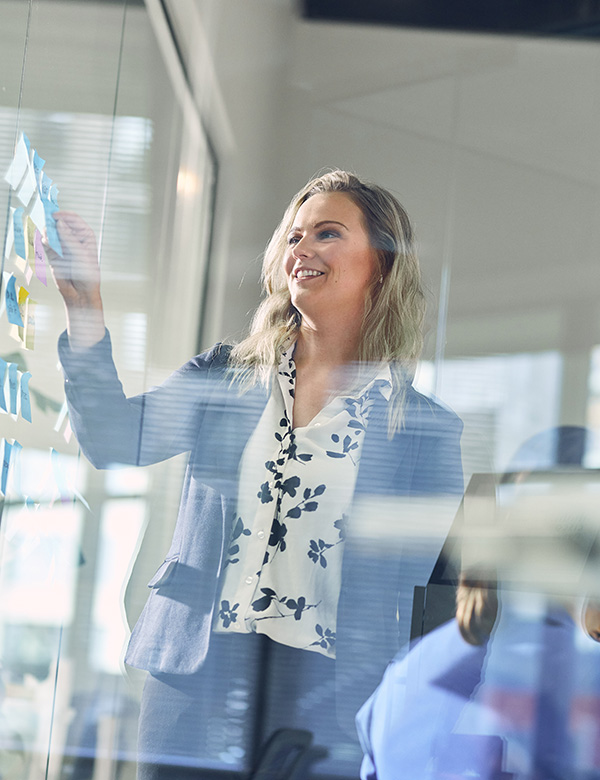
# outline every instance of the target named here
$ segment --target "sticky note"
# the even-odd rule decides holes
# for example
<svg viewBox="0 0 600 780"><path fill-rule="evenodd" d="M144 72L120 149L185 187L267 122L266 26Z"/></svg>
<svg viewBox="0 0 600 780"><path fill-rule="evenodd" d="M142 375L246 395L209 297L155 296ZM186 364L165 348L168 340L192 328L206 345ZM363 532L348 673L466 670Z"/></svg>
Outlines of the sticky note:
<svg viewBox="0 0 600 780"><path fill-rule="evenodd" d="M6 292L6 288L10 280L11 273L7 271L2 271L2 287ZM6 295L0 299L0 316L5 313L6 305Z"/></svg>
<svg viewBox="0 0 600 780"><path fill-rule="evenodd" d="M42 232L46 226L45 211L41 198L37 192L36 193L34 200L29 212L30 217L38 229Z"/></svg>
<svg viewBox="0 0 600 780"><path fill-rule="evenodd" d="M36 190L36 181L34 172L29 162L22 182L17 192L17 197L26 208L29 204L32 196Z"/></svg>
<svg viewBox="0 0 600 780"><path fill-rule="evenodd" d="M21 314L23 313L25 303L29 295L28 290L24 286L20 286L18 293L17 300Z"/></svg>
<svg viewBox="0 0 600 780"><path fill-rule="evenodd" d="M22 342L26 350L34 350L35 334L35 309L38 303L29 297L26 302L24 319L25 323L24 330L22 337Z"/></svg>
<svg viewBox="0 0 600 780"><path fill-rule="evenodd" d="M39 188L41 180L42 169L45 164L45 160L44 160L38 155L36 149L33 152L33 166L36 182Z"/></svg>
<svg viewBox="0 0 600 780"><path fill-rule="evenodd" d="M23 221L24 209L21 207L15 209L13 215L14 247L17 255L24 259L26 258L26 252L24 228Z"/></svg>
<svg viewBox="0 0 600 780"><path fill-rule="evenodd" d="M21 417L27 421L32 423L31 410L31 404L29 388L29 382L31 378L31 372L26 372L21 375L20 388L20 407Z"/></svg>
<svg viewBox="0 0 600 780"><path fill-rule="evenodd" d="M35 273L36 276L43 285L47 286L47 279L45 258L45 254L42 242L42 236L39 230L36 228L34 236Z"/></svg>
<svg viewBox="0 0 600 780"><path fill-rule="evenodd" d="M52 184L52 181L43 171L41 177L40 189L41 195L43 200L50 200L49 195Z"/></svg>
<svg viewBox="0 0 600 780"><path fill-rule="evenodd" d="M68 501L68 487L65 475L62 466L59 453L53 448L51 448L51 458L52 470L54 481L59 493L62 502Z"/></svg>
<svg viewBox="0 0 600 780"><path fill-rule="evenodd" d="M50 189L49 198L52 203L57 206L58 206L58 196L59 192L55 185L52 185Z"/></svg>
<svg viewBox="0 0 600 780"><path fill-rule="evenodd" d="M7 362L0 358L0 407L4 412L8 412L7 408L4 388L5 384L6 370L8 366Z"/></svg>
<svg viewBox="0 0 600 780"><path fill-rule="evenodd" d="M18 369L17 365L13 363L9 363L8 366L9 390L10 406L10 413L16 415L18 410L17 404L18 392Z"/></svg>
<svg viewBox="0 0 600 780"><path fill-rule="evenodd" d="M18 293L18 303L21 316L24 323L23 327L16 326L17 334L16 339L24 343L25 339L25 335L24 333L27 322L27 305L29 298L29 293L25 287L21 286ZM13 333L13 337L15 337Z"/></svg>
<svg viewBox="0 0 600 780"><path fill-rule="evenodd" d="M5 180L9 183L13 190L17 190L29 165L29 151L28 142L25 135L21 134L17 144L13 159L5 176Z"/></svg>
<svg viewBox="0 0 600 780"><path fill-rule="evenodd" d="M21 460L20 456L23 448L21 444L15 439L11 445L10 452L10 477L11 475L10 486L13 492L15 492L18 496L22 495L21 478Z"/></svg>
<svg viewBox="0 0 600 780"><path fill-rule="evenodd" d="M14 208L11 207L11 215L9 220L5 244L4 251L4 257L9 260L14 244L14 231L13 218Z"/></svg>
<svg viewBox="0 0 600 780"><path fill-rule="evenodd" d="M43 200L45 215L46 233L49 246L58 254L62 257L62 248L56 227L56 222L53 215L59 208L53 204L48 200Z"/></svg>
<svg viewBox="0 0 600 780"><path fill-rule="evenodd" d="M2 468L0 480L0 491L6 496L11 455L12 445L5 439L3 439L2 458Z"/></svg>
<svg viewBox="0 0 600 780"><path fill-rule="evenodd" d="M25 236L26 258L28 260L34 260L35 255L34 242L35 233L36 229L35 225L29 216L25 216L24 224L25 230Z"/></svg>
<svg viewBox="0 0 600 780"><path fill-rule="evenodd" d="M6 284L5 291L5 297L7 316L10 323L23 327L24 325L19 308L17 292L15 288L16 280L15 276L12 273Z"/></svg>

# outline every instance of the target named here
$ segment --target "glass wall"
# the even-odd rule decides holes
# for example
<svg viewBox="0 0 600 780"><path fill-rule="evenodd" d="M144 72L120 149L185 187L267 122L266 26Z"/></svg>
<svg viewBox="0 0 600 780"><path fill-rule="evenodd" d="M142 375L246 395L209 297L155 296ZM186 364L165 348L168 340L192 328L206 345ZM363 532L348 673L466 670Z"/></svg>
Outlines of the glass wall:
<svg viewBox="0 0 600 780"><path fill-rule="evenodd" d="M248 777L260 758L286 764L289 778L465 778L600 778L598 655L600 585L596 574L600 448L600 315L596 250L599 191L600 52L594 42L475 35L301 20L293 0L114 0L0 0L0 161L3 232L0 361L0 777L14 779L134 777L137 763L166 764L166 777ZM81 216L97 236L105 319L124 394L132 397L160 384L201 349L243 337L260 297L260 255L293 193L320 170L343 168L388 188L403 203L414 225L427 300L425 346L405 401L403 424L391 435L371 396L342 393L351 420L346 433L327 429L326 468L291 423L291 406L272 418L278 448L272 458L253 432L271 411L260 391L223 380L220 350L187 366L171 383L128 406L138 417L125 416L104 340L75 360L63 343L60 368L56 345L67 320L50 268L54 208ZM335 524L317 510L331 480L355 487L333 501ZM262 752L267 739L280 729L281 751ZM266 565L278 557L285 565L270 581ZM292 628L262 630L268 621Z"/></svg>
<svg viewBox="0 0 600 780"><path fill-rule="evenodd" d="M8 778L114 776L116 761L127 762L135 755L139 681L125 677L122 656L129 630L124 608L124 589L150 517L167 518L146 535L144 544L160 548L175 519L183 463L174 461L148 470L95 471L81 454L71 429L56 352L57 338L65 326L64 312L40 238L44 219L42 180L32 181L34 149L59 208L80 214L94 230L99 242L105 308L123 384L130 395L160 380L179 362L196 351L210 236L215 163L198 117L178 97L144 5L128 3L10 2L1 2L0 170L13 176L0 190L3 229L1 358L2 514L0 537L1 775ZM11 307L10 289L16 294L17 314ZM179 334L175 341L162 335L168 329Z"/></svg>

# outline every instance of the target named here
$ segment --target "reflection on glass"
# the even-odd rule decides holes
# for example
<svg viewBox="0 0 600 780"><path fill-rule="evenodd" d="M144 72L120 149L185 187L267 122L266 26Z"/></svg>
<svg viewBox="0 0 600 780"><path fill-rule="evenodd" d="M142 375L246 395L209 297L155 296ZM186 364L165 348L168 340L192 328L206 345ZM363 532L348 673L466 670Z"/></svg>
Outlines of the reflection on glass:
<svg viewBox="0 0 600 780"><path fill-rule="evenodd" d="M106 3L0 0L0 175L6 170L22 129L43 156L60 189L60 205L81 212L100 236L105 300L115 355L127 397L163 382L172 369L197 352L199 325L207 344L241 332L258 296L258 256L282 201L311 173L336 164L383 183L405 203L417 226L427 287L444 292L436 342L427 354L445 355L437 365L425 362L415 386L429 396L435 387L463 421L462 452L465 475L505 471L519 441L553 425L574 423L590 427L585 466L599 466L598 420L597 155L597 45L588 43L436 34L412 30L305 22L291 3L154 0ZM185 455L151 467L96 472L78 454L66 412L54 343L64 323L57 294L35 277L31 286L35 315L34 339L13 340L0 310L0 357L30 375L32 422L0 413L0 436L22 443L20 474L14 472L0 526L1 683L0 700L0 775L7 778L134 778L139 704L145 675L119 665L125 595L128 626L136 624L158 566L169 549L183 477ZM335 628L318 622L306 653L254 637L215 635L215 656L208 658L196 747L203 772L248 774L260 744L279 726L308 726L329 755L314 766L315 774L355 778L361 755L350 715L379 682L388 656L418 628L433 630L454 606L454 585L427 581L455 512L451 502L391 497L384 490L399 453L386 451L353 514L355 537L343 539L345 523L308 535L305 562L320 572L330 572L343 546L357 559L346 605L354 621L344 668L365 661L358 674L331 680L331 649ZM428 772L530 774L536 766L538 701L571 701L569 738L555 741L572 777L597 775L596 645L581 628L594 632L596 604L574 612L567 585L581 553L593 559L594 479L562 484L533 478L499 487L498 526L481 535L478 553L501 581L492 642L466 647L457 629L420 644L425 662L456 661L465 674L437 686L447 727L462 705L453 733L430 746ZM563 508L580 499L589 522L568 541L557 530ZM209 487L224 496L221 479L236 457L215 448L207 465ZM251 540L235 517L226 543L229 570ZM160 10L169 12L190 87L182 109L176 98L185 82L166 25L160 25ZM286 592L276 601L259 589L256 600L295 619L300 600ZM428 700L417 701L425 663L411 653L409 678L415 685L414 721ZM210 228L215 165L205 134L221 158L214 240ZM166 591L178 568L167 561L151 593ZM457 680L474 691L468 705L449 701ZM414 620L415 588L437 606ZM0 188L0 212L8 218L16 196L5 186ZM218 612L231 617L238 597L223 595ZM140 551L125 594L120 591L139 541ZM345 435L328 444L329 451L344 455ZM292 546L290 523L273 540ZM573 659L571 678L556 659L564 653ZM543 678L561 681L550 693L534 682ZM547 530L543 537L529 533L528 518ZM549 469L538 460L514 471ZM290 500L318 501L299 490ZM375 619L385 593L385 621ZM405 760L411 740L398 740ZM595 589L584 566L587 595Z"/></svg>
<svg viewBox="0 0 600 780"><path fill-rule="evenodd" d="M585 454L586 429L565 426L533 437L522 446L510 464L514 470L501 478L495 498L493 481L480 475L473 476L446 549L461 572L456 593L456 617L425 634L405 656L399 656L387 671L379 688L358 716L366 751L361 775L364 779L475 777L499 780L504 778L595 777L600 768L595 752L590 750L600 731L597 696L600 627L598 561L600 473L580 468ZM454 589L451 581L439 577L428 592L423 610L434 615L441 588ZM428 616L422 614L417 621L425 628Z"/></svg>

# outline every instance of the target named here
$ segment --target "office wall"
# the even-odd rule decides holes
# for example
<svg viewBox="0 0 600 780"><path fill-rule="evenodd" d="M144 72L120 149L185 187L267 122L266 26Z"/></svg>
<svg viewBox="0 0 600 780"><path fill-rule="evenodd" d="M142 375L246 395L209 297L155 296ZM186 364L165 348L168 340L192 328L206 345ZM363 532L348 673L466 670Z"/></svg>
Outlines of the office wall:
<svg viewBox="0 0 600 780"><path fill-rule="evenodd" d="M594 418L595 392L589 384L594 346L599 342L596 267L597 221L599 183L595 129L598 118L598 47L592 42L435 32L299 20L292 2L219 3L191 1L171 6L188 66L198 95L210 105L211 88L203 62L208 58L228 123L224 133L216 122L213 134L224 168L216 216L226 224L219 262L221 276L212 281L225 308L211 317L215 333L238 333L257 299L258 256L291 195L310 177L327 166L347 168L390 188L400 197L416 225L424 274L430 290L428 336L422 377L462 413L486 419L496 430L487 450L488 465L501 468L524 436L555 423L589 425ZM537 386L535 361L542 361L549 373ZM462 374L468 386L455 390L455 373ZM596 444L590 444L590 462L597 461ZM502 391L491 373L503 372ZM472 395L466 408L456 394ZM518 387L519 401L511 397L511 387ZM473 468L483 454L473 454Z"/></svg>

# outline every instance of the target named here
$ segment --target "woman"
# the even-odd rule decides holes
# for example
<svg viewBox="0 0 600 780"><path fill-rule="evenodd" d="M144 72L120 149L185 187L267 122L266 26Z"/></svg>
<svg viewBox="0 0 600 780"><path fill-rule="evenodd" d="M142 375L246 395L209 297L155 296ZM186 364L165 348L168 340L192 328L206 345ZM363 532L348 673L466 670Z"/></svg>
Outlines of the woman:
<svg viewBox="0 0 600 780"><path fill-rule="evenodd" d="M455 415L417 393L411 385L412 367L421 350L424 300L410 222L404 210L390 193L339 170L310 181L293 199L266 250L263 271L266 296L255 315L249 337L233 348L219 345L191 360L159 387L133 399L125 399L112 361L102 313L95 239L90 229L73 214L56 214L65 260L50 253L56 281L66 305L68 326L59 343L72 424L84 453L99 468L114 462L144 464L191 451L172 548L150 584L151 596L132 634L126 661L151 673L142 708L142 744L156 744L162 702L176 700L175 690L201 690L202 665L217 634L263 633L283 645L310 652L331 678L335 657L337 682L354 696L354 711L372 690L399 642L398 609L402 564L396 554L377 561L377 593L365 593L360 567L363 539L353 531L352 518L355 499L375 494L390 497L459 493L462 487L459 444L461 424ZM144 736L152 720L152 739Z"/></svg>

